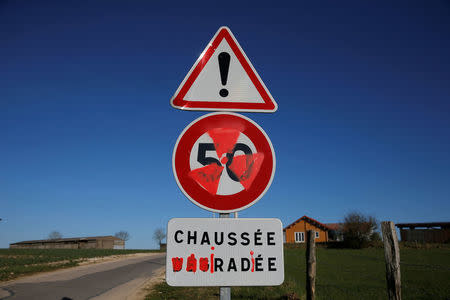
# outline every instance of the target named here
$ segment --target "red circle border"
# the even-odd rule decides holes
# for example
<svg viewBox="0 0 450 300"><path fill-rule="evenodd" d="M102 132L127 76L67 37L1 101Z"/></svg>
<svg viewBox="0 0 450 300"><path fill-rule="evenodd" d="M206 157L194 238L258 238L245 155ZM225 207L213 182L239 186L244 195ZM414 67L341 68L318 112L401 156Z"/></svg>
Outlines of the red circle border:
<svg viewBox="0 0 450 300"><path fill-rule="evenodd" d="M243 210L257 202L265 193L268 189L273 179L275 170L275 154L270 140L265 132L257 123L246 117L235 113L212 113L203 116L195 120L185 128L179 137L174 148L173 155L173 172L178 185L182 192L195 204L209 211L226 213ZM214 128L233 128L245 134L253 143L258 153L264 153L264 159L257 176L253 182L249 190L244 190L232 195L212 195L204 189L188 175L190 171L190 154L193 146L200 136Z"/></svg>

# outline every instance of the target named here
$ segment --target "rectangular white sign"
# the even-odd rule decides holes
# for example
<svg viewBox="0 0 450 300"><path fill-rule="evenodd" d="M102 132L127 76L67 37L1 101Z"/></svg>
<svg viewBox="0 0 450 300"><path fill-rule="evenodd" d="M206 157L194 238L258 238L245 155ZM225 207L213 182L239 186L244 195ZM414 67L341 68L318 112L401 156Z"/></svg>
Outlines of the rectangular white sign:
<svg viewBox="0 0 450 300"><path fill-rule="evenodd" d="M284 280L283 239L281 220L276 219L188 218L174 218L169 221L167 231L166 281L170 286L255 286L278 285L282 284Z"/></svg>

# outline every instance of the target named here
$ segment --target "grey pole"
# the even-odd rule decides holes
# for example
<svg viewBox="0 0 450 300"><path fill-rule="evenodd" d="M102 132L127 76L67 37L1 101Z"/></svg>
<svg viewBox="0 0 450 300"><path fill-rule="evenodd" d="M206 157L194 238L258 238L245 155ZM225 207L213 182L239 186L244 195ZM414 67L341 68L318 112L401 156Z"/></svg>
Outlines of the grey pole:
<svg viewBox="0 0 450 300"><path fill-rule="evenodd" d="M231 300L231 288L229 287L220 287L220 300ZM219 218L230 218L230 213L220 213L219 216ZM235 216L236 218L236 213Z"/></svg>

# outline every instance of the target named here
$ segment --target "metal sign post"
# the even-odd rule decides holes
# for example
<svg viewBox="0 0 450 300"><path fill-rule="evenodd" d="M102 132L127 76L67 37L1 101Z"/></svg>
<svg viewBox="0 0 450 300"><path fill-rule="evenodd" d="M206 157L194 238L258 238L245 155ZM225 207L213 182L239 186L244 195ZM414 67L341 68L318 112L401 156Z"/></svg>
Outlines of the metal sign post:
<svg viewBox="0 0 450 300"><path fill-rule="evenodd" d="M231 300L231 287L220 287L220 300ZM219 218L230 218L230 213L220 213L219 216Z"/></svg>
<svg viewBox="0 0 450 300"><path fill-rule="evenodd" d="M185 128L178 138L173 151L172 162L174 177L180 189L192 203L213 213L212 218L174 218L169 221L167 228L166 283L172 286L209 286L220 287L220 300L231 300L231 286L270 286L283 284L284 278L283 236L282 224L279 219L264 219L238 218L238 211L248 208L260 200L270 187L274 176L276 163L274 149L268 135L255 121L233 112L257 112L273 113L279 107L228 27L221 27L197 60L175 93L170 102L173 107L183 110L216 111L196 119Z"/></svg>

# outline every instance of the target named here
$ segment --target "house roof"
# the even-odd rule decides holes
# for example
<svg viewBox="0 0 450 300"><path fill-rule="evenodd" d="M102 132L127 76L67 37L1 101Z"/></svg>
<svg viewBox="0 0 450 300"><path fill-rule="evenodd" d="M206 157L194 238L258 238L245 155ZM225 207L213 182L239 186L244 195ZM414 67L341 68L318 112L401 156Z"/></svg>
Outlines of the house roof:
<svg viewBox="0 0 450 300"><path fill-rule="evenodd" d="M309 223L326 231L330 230L330 228L324 224L316 220L305 215L303 216L294 222L284 228L284 230L285 230L293 226L299 222L303 220Z"/></svg>
<svg viewBox="0 0 450 300"><path fill-rule="evenodd" d="M426 223L399 223L395 225L396 227L401 228L412 228L419 227L428 228L437 227L446 228L450 228L450 222L430 222Z"/></svg>
<svg viewBox="0 0 450 300"><path fill-rule="evenodd" d="M67 242L86 241L90 241L102 239L109 239L120 240L122 239L112 236L96 236L94 237L85 237L65 238L55 239L35 240L23 241L9 244L11 245L30 244L43 243L50 243Z"/></svg>
<svg viewBox="0 0 450 300"><path fill-rule="evenodd" d="M326 226L331 230L336 230L334 231L341 229L341 228L343 224L341 223L325 223Z"/></svg>

